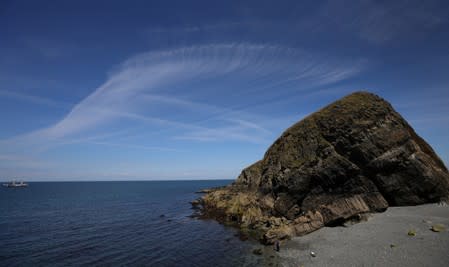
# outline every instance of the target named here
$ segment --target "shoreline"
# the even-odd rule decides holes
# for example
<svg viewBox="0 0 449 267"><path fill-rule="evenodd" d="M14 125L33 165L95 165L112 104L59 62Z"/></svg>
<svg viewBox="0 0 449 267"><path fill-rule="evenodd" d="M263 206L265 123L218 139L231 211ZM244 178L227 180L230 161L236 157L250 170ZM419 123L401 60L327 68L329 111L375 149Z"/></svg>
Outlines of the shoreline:
<svg viewBox="0 0 449 267"><path fill-rule="evenodd" d="M449 266L449 254L447 250L449 246L449 207L445 205L433 204L426 204L417 206L389 207L385 212L372 214L367 221L354 224L349 226L325 227L301 237L295 237L288 241L284 241L278 254L279 266L416 266ZM443 224L446 229L441 232L433 232L430 228L435 224ZM410 230L416 231L416 236L407 235ZM264 251L268 249L272 250L272 246L267 246ZM316 253L315 257L311 257L311 252Z"/></svg>

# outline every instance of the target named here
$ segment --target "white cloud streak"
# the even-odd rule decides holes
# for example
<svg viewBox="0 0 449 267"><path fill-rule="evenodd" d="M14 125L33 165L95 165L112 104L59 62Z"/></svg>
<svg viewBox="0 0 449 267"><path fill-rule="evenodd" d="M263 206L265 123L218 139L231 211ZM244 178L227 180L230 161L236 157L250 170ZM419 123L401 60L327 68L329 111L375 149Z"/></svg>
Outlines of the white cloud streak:
<svg viewBox="0 0 449 267"><path fill-rule="evenodd" d="M20 93L7 90L0 90L0 97L4 97L11 98L39 105L42 105L50 107L65 108L72 106L71 104L53 100L49 98L42 97L28 94Z"/></svg>
<svg viewBox="0 0 449 267"><path fill-rule="evenodd" d="M271 132L254 121L254 116L209 103L219 102L220 99L211 99L207 103L189 100L174 96L184 94L181 89L173 93L173 88L184 84L189 85L189 93L205 94L213 96L221 82L233 82L251 86L239 88L235 96L250 94L268 87L278 88L284 82L292 82L303 88L310 88L314 86L331 84L354 76L364 68L361 60L348 60L310 53L301 50L277 46L242 44L213 44L140 54L129 59L113 71L106 82L97 88L92 94L76 105L72 109L62 120L51 126L20 137L19 140L40 140L44 142L83 140L90 141L89 136L102 131L109 131L109 126L119 124L124 120L156 126L158 131L165 128L180 128L182 133L171 135L175 140L215 141L220 140L260 141L265 139ZM209 115L198 120L175 120L169 116L153 115L151 109L154 106L172 107L187 112L197 111ZM215 126L202 126L206 121L215 121ZM192 82L206 80L197 89Z"/></svg>
<svg viewBox="0 0 449 267"><path fill-rule="evenodd" d="M312 14L309 19L300 22L303 29L311 29L317 32L332 32L331 30L339 32L354 33L362 39L375 44L385 44L397 38L411 36L417 36L421 35L428 30L442 25L448 22L449 5L445 1L437 0L430 0L428 1L416 0L381 1L369 0L355 1L351 0L337 1L328 0L321 8L317 14Z"/></svg>
<svg viewBox="0 0 449 267"><path fill-rule="evenodd" d="M223 38L229 33L237 33L255 39L268 36L276 38L273 42L280 41L295 42L298 38L288 38L292 36L299 36L303 38L313 39L317 37L333 37L336 33L338 38L332 38L337 42L345 40L351 35L359 39L375 45L385 45L397 39L405 38L418 39L425 37L428 31L437 27L447 27L449 20L449 6L446 0L402 0L388 1L366 0L344 0L340 1L329 0L316 2L317 9L312 9L305 15L303 10L299 10L299 15L293 18L288 16L283 20L276 19L269 20L255 16L250 19L239 19L231 21L223 21L205 25L190 25L182 27L155 27L143 30L143 34L151 41L166 37L175 38L179 40L187 40L193 35L203 38Z"/></svg>

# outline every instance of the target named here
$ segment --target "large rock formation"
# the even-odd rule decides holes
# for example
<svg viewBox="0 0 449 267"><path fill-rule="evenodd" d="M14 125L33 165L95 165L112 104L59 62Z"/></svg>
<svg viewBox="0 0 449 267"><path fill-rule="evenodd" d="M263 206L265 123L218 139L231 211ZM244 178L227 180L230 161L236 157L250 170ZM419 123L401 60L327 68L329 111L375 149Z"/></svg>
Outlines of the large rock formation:
<svg viewBox="0 0 449 267"><path fill-rule="evenodd" d="M432 202L447 201L449 194L449 174L447 168L433 150L385 100L373 94L365 92L356 92L337 101L305 118L285 131L268 150L263 159L246 168L232 185L210 191L200 199L202 214L226 222L234 222L244 229L252 230L266 243L292 236L305 234L327 225L338 225L348 220L360 217L364 213L384 211L389 205L414 205Z"/></svg>

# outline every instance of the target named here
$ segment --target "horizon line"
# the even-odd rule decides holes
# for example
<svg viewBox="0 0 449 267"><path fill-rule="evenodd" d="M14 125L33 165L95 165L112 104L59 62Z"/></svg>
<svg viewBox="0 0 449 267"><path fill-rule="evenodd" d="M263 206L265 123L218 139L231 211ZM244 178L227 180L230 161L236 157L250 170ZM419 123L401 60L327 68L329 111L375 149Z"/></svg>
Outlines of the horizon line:
<svg viewBox="0 0 449 267"><path fill-rule="evenodd" d="M222 178L220 179L174 179L164 180L160 179L150 180L149 179L143 180L145 179L139 180L40 180L26 181L25 179L15 180L13 181L23 181L27 183L33 183L54 182L170 182L191 181L221 181L226 180L233 181L237 179L230 179ZM12 180L0 180L1 183L10 182L14 180Z"/></svg>

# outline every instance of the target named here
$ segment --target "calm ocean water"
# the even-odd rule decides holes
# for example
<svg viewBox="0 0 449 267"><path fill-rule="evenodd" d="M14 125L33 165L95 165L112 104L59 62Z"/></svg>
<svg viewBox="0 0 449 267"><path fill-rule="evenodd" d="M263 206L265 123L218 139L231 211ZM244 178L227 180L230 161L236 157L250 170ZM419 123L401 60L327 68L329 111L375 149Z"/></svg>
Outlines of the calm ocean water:
<svg viewBox="0 0 449 267"><path fill-rule="evenodd" d="M28 188L16 189L2 187L0 191L0 266L179 266L258 266L261 262L250 251L259 244L253 241L240 241L236 236L237 230L219 224L211 220L201 220L190 218L192 211L189 201L199 197L194 192L200 189L228 184L230 180L222 181L124 182L47 182L31 183Z"/></svg>

